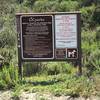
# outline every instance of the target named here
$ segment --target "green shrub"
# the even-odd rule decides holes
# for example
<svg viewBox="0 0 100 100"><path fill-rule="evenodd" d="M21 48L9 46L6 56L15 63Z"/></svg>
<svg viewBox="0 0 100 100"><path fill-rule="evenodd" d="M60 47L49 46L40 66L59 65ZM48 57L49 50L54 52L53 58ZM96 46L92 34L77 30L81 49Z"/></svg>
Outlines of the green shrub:
<svg viewBox="0 0 100 100"><path fill-rule="evenodd" d="M98 36L99 38L98 34L99 32L99 28L97 31L87 30L88 31L83 31L82 34L82 59L83 67L84 65L87 69L87 74L92 75L92 74L95 70L98 71L99 74L99 67L98 67L100 64L99 57L100 59L100 52L98 43L99 43L97 39Z"/></svg>
<svg viewBox="0 0 100 100"><path fill-rule="evenodd" d="M60 73L60 69L58 68L62 68L55 62L51 63L48 63L47 65L47 69L46 70L49 75L56 75L56 74Z"/></svg>
<svg viewBox="0 0 100 100"><path fill-rule="evenodd" d="M62 89L55 89L53 94L58 97L62 95Z"/></svg>
<svg viewBox="0 0 100 100"><path fill-rule="evenodd" d="M89 96L91 93L92 95L92 93L94 90L94 83L87 78L83 76L79 77L71 77L67 78L66 82L65 85L66 83L65 93L63 94L67 95L76 96L81 96L79 95L84 96Z"/></svg>
<svg viewBox="0 0 100 100"><path fill-rule="evenodd" d="M60 7L61 11L74 11L78 9L79 7L79 5L77 1L73 1L69 0L70 1L64 1L62 0L61 5L60 3Z"/></svg>
<svg viewBox="0 0 100 100"><path fill-rule="evenodd" d="M90 30L86 30L88 31L83 30L82 33L82 42L84 45L84 42L91 44L93 44L94 41L95 43L97 39L96 38L96 31Z"/></svg>
<svg viewBox="0 0 100 100"><path fill-rule="evenodd" d="M73 65L63 62L50 62L46 64L44 68L43 66L42 72L43 71L42 73L47 73L49 75L56 75L62 73L73 74L71 73L75 72L75 67L74 69Z"/></svg>
<svg viewBox="0 0 100 100"><path fill-rule="evenodd" d="M91 5L93 6L86 7L82 7L80 10L82 14L81 13L82 17L81 15L82 23L82 25L86 31L88 29L91 27L94 27L94 23L95 24L93 20L93 17L95 9L95 5Z"/></svg>
<svg viewBox="0 0 100 100"><path fill-rule="evenodd" d="M94 49L94 51L91 55L91 58L90 63L93 68L94 66L94 70L96 74L97 73L100 74L100 51L98 47L95 51Z"/></svg>
<svg viewBox="0 0 100 100"><path fill-rule="evenodd" d="M13 28L15 27L11 27L5 26L8 28L6 28L2 31L0 33L0 47L5 48L3 47L8 47L15 46L16 42L16 34ZM8 24L9 26L9 23L6 23L6 26Z"/></svg>
<svg viewBox="0 0 100 100"><path fill-rule="evenodd" d="M0 88L4 88L5 89L14 87L18 82L19 81L18 70L17 68L12 65L8 66L3 66L3 68L0 72L0 78L1 82L0 83L2 83L0 85L1 87ZM3 86L2 84L3 82L4 84Z"/></svg>
<svg viewBox="0 0 100 100"><path fill-rule="evenodd" d="M6 88L7 86L7 85L4 80L0 80L0 90L2 90Z"/></svg>
<svg viewBox="0 0 100 100"><path fill-rule="evenodd" d="M2 48L0 49L0 53L4 58L4 64L5 64L9 65L15 54L15 53L14 49L6 48Z"/></svg>
<svg viewBox="0 0 100 100"><path fill-rule="evenodd" d="M38 1L34 2L33 10L36 12L52 12L57 11L61 12L62 10L62 12L69 11L74 11L78 9L79 5L77 1L64 1L54 0L56 1L52 0L54 1L44 0L40 1L42 0L36 0ZM51 8L51 6L52 6L52 7Z"/></svg>

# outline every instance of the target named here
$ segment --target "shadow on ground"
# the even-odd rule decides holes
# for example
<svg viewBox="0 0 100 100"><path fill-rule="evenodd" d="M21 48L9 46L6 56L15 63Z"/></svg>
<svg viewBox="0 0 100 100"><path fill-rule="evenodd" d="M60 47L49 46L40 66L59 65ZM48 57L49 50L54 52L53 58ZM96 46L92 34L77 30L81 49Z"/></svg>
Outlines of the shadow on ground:
<svg viewBox="0 0 100 100"><path fill-rule="evenodd" d="M31 84L35 86L39 85L43 86L48 85L52 85L56 83L60 82L60 80L54 80L42 81L29 81L25 80L24 82L23 80L24 84L29 83L27 84Z"/></svg>

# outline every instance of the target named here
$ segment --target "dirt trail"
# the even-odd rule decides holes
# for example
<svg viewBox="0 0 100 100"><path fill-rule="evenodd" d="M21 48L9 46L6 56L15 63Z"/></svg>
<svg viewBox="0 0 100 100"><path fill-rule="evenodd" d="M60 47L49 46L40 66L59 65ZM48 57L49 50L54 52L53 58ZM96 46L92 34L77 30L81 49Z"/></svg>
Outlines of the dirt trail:
<svg viewBox="0 0 100 100"><path fill-rule="evenodd" d="M0 91L0 100L100 100L100 97L91 96L91 97L86 99L86 98L81 97L75 98L73 98L69 96L64 96L56 97L52 95L48 94L42 94L36 93L24 92L22 93L17 97L16 98L12 96L12 91Z"/></svg>

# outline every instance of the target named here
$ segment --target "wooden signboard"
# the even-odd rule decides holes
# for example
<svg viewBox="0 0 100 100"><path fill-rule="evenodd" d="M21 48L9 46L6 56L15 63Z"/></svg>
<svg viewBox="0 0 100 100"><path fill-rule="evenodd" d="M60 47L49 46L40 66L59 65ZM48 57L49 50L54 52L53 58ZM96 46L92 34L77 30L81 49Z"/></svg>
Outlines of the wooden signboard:
<svg viewBox="0 0 100 100"><path fill-rule="evenodd" d="M68 60L75 61L81 61L81 44L80 19L80 13L78 12L66 13L68 12L61 13L62 12L58 13L20 13L16 14L16 18L18 37L18 47L19 57L21 60L22 61L55 61L60 60L64 61Z"/></svg>
<svg viewBox="0 0 100 100"><path fill-rule="evenodd" d="M16 15L16 19L18 38L18 53L19 71L22 76L22 71L21 67L22 62L29 61L69 61L76 62L77 66L79 66L79 71L80 75L82 73L81 64L81 36L80 17L80 12L62 12L56 13L52 12L54 13L17 13Z"/></svg>

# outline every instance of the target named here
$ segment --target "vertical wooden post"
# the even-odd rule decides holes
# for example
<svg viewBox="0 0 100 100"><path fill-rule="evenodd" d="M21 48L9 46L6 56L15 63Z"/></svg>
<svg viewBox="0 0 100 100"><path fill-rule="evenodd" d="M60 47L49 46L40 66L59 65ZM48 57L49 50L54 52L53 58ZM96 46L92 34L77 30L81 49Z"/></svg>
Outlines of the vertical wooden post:
<svg viewBox="0 0 100 100"><path fill-rule="evenodd" d="M21 73L23 73L22 69L22 65L21 54L20 49L20 45L18 45L18 65L19 69L18 67L20 77L22 81L23 74Z"/></svg>
<svg viewBox="0 0 100 100"><path fill-rule="evenodd" d="M82 66L81 61L78 61L77 67L78 71L78 76L81 76L82 74Z"/></svg>
<svg viewBox="0 0 100 100"><path fill-rule="evenodd" d="M16 22L17 26L16 24L17 28L17 40L18 54L18 66L19 74L21 78L21 81L23 76L22 71L22 65L21 52L21 38L20 25L20 16L18 15L16 15Z"/></svg>
<svg viewBox="0 0 100 100"><path fill-rule="evenodd" d="M19 72L19 74L22 81L23 75L22 66L22 62L18 62Z"/></svg>
<svg viewBox="0 0 100 100"><path fill-rule="evenodd" d="M77 38L78 44L77 42L78 45L78 51L79 49L78 56L77 66L78 68L78 75L81 76L82 74L82 55L81 42L81 13L78 13L77 17L77 21L78 27L77 26L78 33L78 37L77 35L78 39Z"/></svg>

